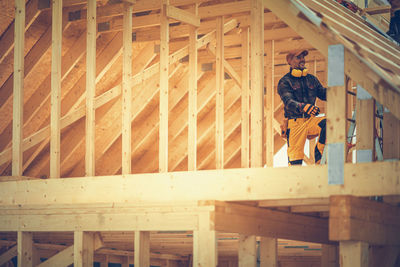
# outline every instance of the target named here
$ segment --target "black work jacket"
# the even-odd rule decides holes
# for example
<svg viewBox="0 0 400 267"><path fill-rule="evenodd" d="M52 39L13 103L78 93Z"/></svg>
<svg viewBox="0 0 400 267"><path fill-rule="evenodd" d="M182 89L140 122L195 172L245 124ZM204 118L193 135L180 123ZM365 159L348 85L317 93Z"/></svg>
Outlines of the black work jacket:
<svg viewBox="0 0 400 267"><path fill-rule="evenodd" d="M317 97L325 101L326 99L326 88L323 87L319 81L314 75L308 74L306 76L298 77L293 77L290 72L283 76L280 80L278 84L278 92L284 104L285 118L295 118L304 117L302 108L302 104L310 104L314 105Z"/></svg>

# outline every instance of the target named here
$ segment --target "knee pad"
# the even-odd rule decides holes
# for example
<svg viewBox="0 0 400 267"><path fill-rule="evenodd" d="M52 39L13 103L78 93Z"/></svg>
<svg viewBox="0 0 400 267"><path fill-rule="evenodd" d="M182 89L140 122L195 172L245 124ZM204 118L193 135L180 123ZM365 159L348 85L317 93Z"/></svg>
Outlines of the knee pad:
<svg viewBox="0 0 400 267"><path fill-rule="evenodd" d="M319 138L318 142L322 144L325 144L326 138L326 119L321 120L318 124L318 125L321 129Z"/></svg>

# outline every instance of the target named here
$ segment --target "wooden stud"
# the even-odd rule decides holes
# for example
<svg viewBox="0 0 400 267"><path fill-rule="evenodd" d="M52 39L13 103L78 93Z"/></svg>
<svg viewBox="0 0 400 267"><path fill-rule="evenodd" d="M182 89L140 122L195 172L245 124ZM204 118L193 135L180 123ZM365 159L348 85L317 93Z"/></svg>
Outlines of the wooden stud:
<svg viewBox="0 0 400 267"><path fill-rule="evenodd" d="M266 237L262 236L260 240L260 267L277 267L278 265L278 257L277 240L278 239L270 237Z"/></svg>
<svg viewBox="0 0 400 267"><path fill-rule="evenodd" d="M400 159L400 135L398 134L400 131L400 120L396 118L393 114L388 111L390 110L385 110L384 114L383 125L383 153L384 159Z"/></svg>
<svg viewBox="0 0 400 267"><path fill-rule="evenodd" d="M212 226L213 222L211 220L209 213L199 213L199 221L198 230L193 231L193 267L213 267L217 266L218 262L217 238L216 233Z"/></svg>
<svg viewBox="0 0 400 267"><path fill-rule="evenodd" d="M216 144L216 169L224 169L224 68L223 64L224 56L224 44L223 17L217 17L216 22L216 122L215 126L216 128L215 136Z"/></svg>
<svg viewBox="0 0 400 267"><path fill-rule="evenodd" d="M267 63L267 84L266 89L267 93L266 98L266 160L267 166L272 167L274 158L274 129L273 125L274 113L274 98L275 94L274 87L275 66L274 59L275 50L274 45L275 40L267 41L267 59L266 57Z"/></svg>
<svg viewBox="0 0 400 267"><path fill-rule="evenodd" d="M33 242L32 238L33 236L31 232L26 232L18 231L17 239L18 253L17 259L18 261L18 266L34 267L33 258Z"/></svg>
<svg viewBox="0 0 400 267"><path fill-rule="evenodd" d="M86 176L95 176L95 107L94 103L96 88L96 18L96 0L88 0L87 25L87 33L86 74L86 137L85 172Z"/></svg>
<svg viewBox="0 0 400 267"><path fill-rule="evenodd" d="M198 61L197 54L198 56L197 47L197 37L198 31L197 27L193 26L189 26L189 76L188 83L189 83L188 90L189 94L188 109L188 171L193 171L197 169L197 69ZM198 16L198 4L194 4L194 15Z"/></svg>
<svg viewBox="0 0 400 267"><path fill-rule="evenodd" d="M249 133L249 126L250 124L249 119L250 113L249 108L250 110L249 94L250 96L249 83L250 68L249 61L249 34L250 30L248 26L242 29L241 36L241 41L242 49L241 54L242 62L241 80L242 82L241 87L242 91L241 100L241 159L241 167L246 168L250 167L249 155L250 151L249 146L250 142Z"/></svg>
<svg viewBox="0 0 400 267"><path fill-rule="evenodd" d="M344 53L344 49L343 45L332 45L327 49L329 50L328 61L328 79L327 100L327 114L326 131L327 143L328 179L330 184L343 184L344 180L343 171L343 166L346 157L345 153L346 151L345 147L347 136L346 130L347 118L346 114L347 108L347 94L346 90L344 68L345 68Z"/></svg>
<svg viewBox="0 0 400 267"><path fill-rule="evenodd" d="M264 69L263 65L264 59L264 13L263 2L260 0L251 0L251 56L251 167L262 167L263 149L263 116L264 82Z"/></svg>
<svg viewBox="0 0 400 267"><path fill-rule="evenodd" d="M74 266L79 267L86 267L93 266L94 244L94 240L93 233L79 231L75 231L74 234Z"/></svg>
<svg viewBox="0 0 400 267"><path fill-rule="evenodd" d="M60 125L61 109L61 69L62 61L61 63L62 52L61 48L62 44L62 0L58 1L54 1L52 7L52 48L51 81L51 124L50 133L51 131L50 140L50 178L60 178L60 139L61 129Z"/></svg>
<svg viewBox="0 0 400 267"><path fill-rule="evenodd" d="M15 30L14 37L15 35L14 56L14 72L13 79L14 77L13 90L13 125L12 148L12 176L22 176L23 171L22 167L23 163L23 150L22 146L23 128L23 110L24 88L24 74L25 70L24 65L25 21L25 0L15 0Z"/></svg>
<svg viewBox="0 0 400 267"><path fill-rule="evenodd" d="M122 89L122 174L127 174L131 173L131 140L132 132L131 134L132 106L132 85L131 87L132 79L132 8L133 8L131 4L125 3L124 5L123 24L123 66Z"/></svg>
<svg viewBox="0 0 400 267"><path fill-rule="evenodd" d="M256 241L256 237L255 235L247 236L249 235L240 234L239 237L239 252L238 250L239 267L256 267L257 265L257 254Z"/></svg>
<svg viewBox="0 0 400 267"><path fill-rule="evenodd" d="M161 4L160 29L160 97L159 112L160 116L159 131L159 172L168 172L168 105L168 95L169 59L169 24L166 12L167 7L169 4L169 0L162 0Z"/></svg>
<svg viewBox="0 0 400 267"><path fill-rule="evenodd" d="M135 255L134 260L134 264L135 266L144 267L149 267L150 265L150 232L146 231L135 231L135 236L134 253Z"/></svg>
<svg viewBox="0 0 400 267"><path fill-rule="evenodd" d="M352 241L342 241L344 242L340 242L340 266L343 267L363 267L368 266L368 259L369 247L368 243Z"/></svg>
<svg viewBox="0 0 400 267"><path fill-rule="evenodd" d="M373 155L375 144L375 101L361 86L357 86L356 118L356 144L357 162L369 162L373 161Z"/></svg>
<svg viewBox="0 0 400 267"><path fill-rule="evenodd" d="M322 244L322 250L321 263L321 267L338 267L339 265L339 261L338 246L325 244Z"/></svg>

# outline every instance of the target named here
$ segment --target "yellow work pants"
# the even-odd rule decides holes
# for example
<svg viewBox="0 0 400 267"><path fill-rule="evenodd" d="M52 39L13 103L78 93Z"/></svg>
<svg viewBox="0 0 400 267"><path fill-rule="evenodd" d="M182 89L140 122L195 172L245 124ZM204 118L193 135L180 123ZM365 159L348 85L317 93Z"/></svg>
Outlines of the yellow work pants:
<svg viewBox="0 0 400 267"><path fill-rule="evenodd" d="M324 116L322 117L315 117L305 118L289 119L288 123L287 140L288 150L287 150L289 162L300 160L303 160L304 156L304 146L308 135L309 136L315 136L320 135L321 131L321 127L320 127L319 123L327 117ZM320 143L318 148L323 150L323 145Z"/></svg>

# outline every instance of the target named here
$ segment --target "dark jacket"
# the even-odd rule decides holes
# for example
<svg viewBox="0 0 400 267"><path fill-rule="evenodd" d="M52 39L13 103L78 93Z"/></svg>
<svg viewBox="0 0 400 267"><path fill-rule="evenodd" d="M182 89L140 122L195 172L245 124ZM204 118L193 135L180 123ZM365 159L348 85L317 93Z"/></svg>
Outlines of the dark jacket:
<svg viewBox="0 0 400 267"><path fill-rule="evenodd" d="M290 72L283 76L280 80L278 84L278 92L284 104L285 118L297 118L303 116L303 112L302 108L303 104L310 104L314 105L317 97L325 101L326 99L326 88L323 87L319 81L314 75L308 74L306 76L298 77L293 77Z"/></svg>

